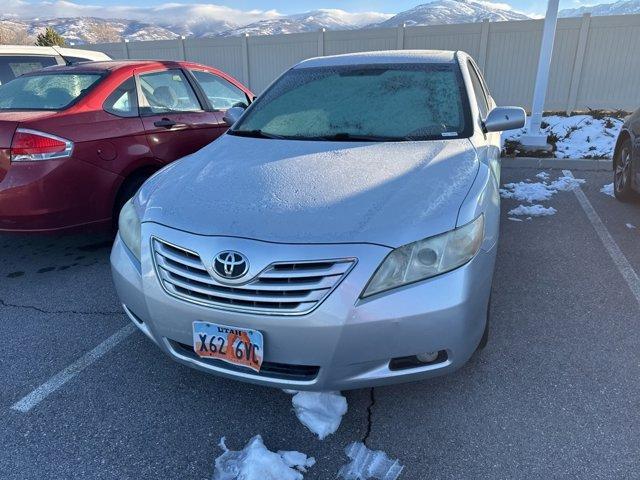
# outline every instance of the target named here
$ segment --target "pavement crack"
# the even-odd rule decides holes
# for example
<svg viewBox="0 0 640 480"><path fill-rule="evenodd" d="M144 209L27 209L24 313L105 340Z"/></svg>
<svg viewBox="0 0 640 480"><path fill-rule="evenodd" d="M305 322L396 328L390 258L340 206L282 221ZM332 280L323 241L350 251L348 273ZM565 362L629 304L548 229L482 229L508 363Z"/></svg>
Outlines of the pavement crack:
<svg viewBox="0 0 640 480"><path fill-rule="evenodd" d="M25 309L47 314L67 314L90 315L99 315L106 316L119 315L123 315L123 311L93 311L71 310L49 310L34 306L30 305L13 304L0 299L0 306L10 308L21 309Z"/></svg>
<svg viewBox="0 0 640 480"><path fill-rule="evenodd" d="M375 401L374 388L370 388L370 402L367 408L367 426L365 434L363 437L362 442L367 447L367 442L371 433L372 426L372 422L373 408L375 405Z"/></svg>

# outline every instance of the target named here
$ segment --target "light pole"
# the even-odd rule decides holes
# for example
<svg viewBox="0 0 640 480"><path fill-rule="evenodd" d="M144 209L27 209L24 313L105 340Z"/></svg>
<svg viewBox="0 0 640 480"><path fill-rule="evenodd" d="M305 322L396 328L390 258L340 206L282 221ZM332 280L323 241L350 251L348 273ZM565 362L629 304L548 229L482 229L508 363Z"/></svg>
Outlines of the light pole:
<svg viewBox="0 0 640 480"><path fill-rule="evenodd" d="M547 137L542 133L541 128L542 118L547 90L553 49L555 37L559 4L559 0L548 0L547 10L544 25L535 87L531 113L527 133L520 140L523 147L528 150L550 149L547 143Z"/></svg>

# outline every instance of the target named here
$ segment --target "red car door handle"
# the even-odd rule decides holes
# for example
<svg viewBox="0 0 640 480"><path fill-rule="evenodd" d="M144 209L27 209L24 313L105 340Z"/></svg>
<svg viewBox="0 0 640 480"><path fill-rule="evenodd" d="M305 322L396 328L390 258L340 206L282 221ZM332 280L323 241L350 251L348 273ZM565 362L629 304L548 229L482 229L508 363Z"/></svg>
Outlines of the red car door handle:
<svg viewBox="0 0 640 480"><path fill-rule="evenodd" d="M160 120L153 123L156 127L171 128L176 127L174 126L179 125L174 121L167 118L164 118Z"/></svg>

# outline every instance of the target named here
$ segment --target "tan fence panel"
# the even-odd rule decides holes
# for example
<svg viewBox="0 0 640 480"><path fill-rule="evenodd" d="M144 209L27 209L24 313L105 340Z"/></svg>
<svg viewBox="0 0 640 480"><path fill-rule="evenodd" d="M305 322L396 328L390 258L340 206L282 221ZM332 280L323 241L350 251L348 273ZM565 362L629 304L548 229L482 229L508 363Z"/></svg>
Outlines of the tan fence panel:
<svg viewBox="0 0 640 480"><path fill-rule="evenodd" d="M465 51L478 60L480 51L482 23L476 23L474 24L446 25L411 27L405 28L404 43L404 49L458 50Z"/></svg>
<svg viewBox="0 0 640 480"><path fill-rule="evenodd" d="M618 108L630 111L640 106L640 90L639 86L640 70L640 15L629 15L627 16L593 17L591 21L586 51L577 101L578 108Z"/></svg>
<svg viewBox="0 0 640 480"><path fill-rule="evenodd" d="M93 44L82 47L89 49L102 52L108 55L113 59L128 59L127 50L127 44L123 42L117 42L113 43L109 43Z"/></svg>
<svg viewBox="0 0 640 480"><path fill-rule="evenodd" d="M155 41L133 42L128 43L129 58L134 59L167 60L183 60L184 56L182 44L182 40L178 39L174 40L161 40Z"/></svg>
<svg viewBox="0 0 640 480"><path fill-rule="evenodd" d="M319 32L286 35L264 36L248 37L248 51L250 88L255 92L261 92L276 78L284 71L304 59L318 56L319 50Z"/></svg>
<svg viewBox="0 0 640 480"><path fill-rule="evenodd" d="M215 67L233 76L244 83L248 83L248 78L245 78L245 66L243 54L243 45L246 41L244 37L233 37L229 38L219 38L185 39L185 53L188 60L194 62Z"/></svg>
<svg viewBox="0 0 640 480"><path fill-rule="evenodd" d="M373 29L346 31L327 31L324 35L324 55L330 55L367 51L393 50L397 48L397 29L394 28L390 29L386 28L384 29Z"/></svg>

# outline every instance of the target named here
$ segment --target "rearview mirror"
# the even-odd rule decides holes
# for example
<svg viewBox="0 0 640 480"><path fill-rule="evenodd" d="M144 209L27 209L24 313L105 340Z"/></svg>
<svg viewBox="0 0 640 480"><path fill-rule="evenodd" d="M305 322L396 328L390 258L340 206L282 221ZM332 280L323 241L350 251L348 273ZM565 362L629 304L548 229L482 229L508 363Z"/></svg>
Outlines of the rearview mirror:
<svg viewBox="0 0 640 480"><path fill-rule="evenodd" d="M224 115L223 119L226 124L230 127L234 125L242 115L246 109L242 107L233 107L228 109Z"/></svg>
<svg viewBox="0 0 640 480"><path fill-rule="evenodd" d="M523 128L526 122L526 114L523 108L517 107L497 107L490 111L484 122L485 132L499 132Z"/></svg>

